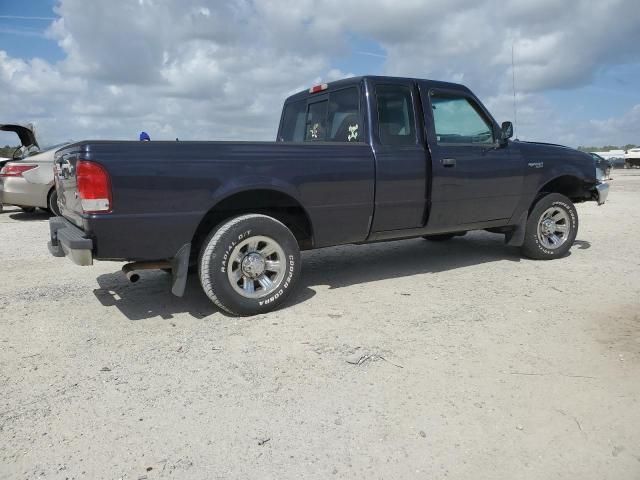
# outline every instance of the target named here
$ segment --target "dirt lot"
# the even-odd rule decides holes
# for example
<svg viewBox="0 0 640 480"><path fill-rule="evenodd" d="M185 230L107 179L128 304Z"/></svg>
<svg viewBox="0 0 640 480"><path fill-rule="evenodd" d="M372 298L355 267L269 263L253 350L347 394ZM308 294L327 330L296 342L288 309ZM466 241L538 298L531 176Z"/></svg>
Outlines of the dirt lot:
<svg viewBox="0 0 640 480"><path fill-rule="evenodd" d="M177 479L330 479L640 479L640 173L616 170L608 204L600 208L591 203L578 206L582 226L569 257L548 263L520 259L518 251L504 246L501 237L480 231L441 245L415 240L360 247L339 247L304 254L304 285L288 309L248 319L229 318L214 309L193 279L183 300L169 295L169 276L160 272L145 272L137 285L128 284L117 263L99 263L92 268L82 268L47 254L48 217L8 208L0 217L0 478Z"/></svg>

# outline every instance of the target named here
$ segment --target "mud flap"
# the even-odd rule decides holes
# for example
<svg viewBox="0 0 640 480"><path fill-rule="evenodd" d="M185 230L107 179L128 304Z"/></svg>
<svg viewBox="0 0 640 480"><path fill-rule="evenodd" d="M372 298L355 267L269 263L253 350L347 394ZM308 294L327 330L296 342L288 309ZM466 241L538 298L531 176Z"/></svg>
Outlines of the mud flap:
<svg viewBox="0 0 640 480"><path fill-rule="evenodd" d="M514 229L510 231L505 234L505 244L509 246L514 246L519 247L523 245L526 231L527 220L528 216L528 211L524 211L520 217Z"/></svg>
<svg viewBox="0 0 640 480"><path fill-rule="evenodd" d="M173 295L180 297L184 295L188 273L191 244L189 243L182 246L172 260L172 286L171 291Z"/></svg>

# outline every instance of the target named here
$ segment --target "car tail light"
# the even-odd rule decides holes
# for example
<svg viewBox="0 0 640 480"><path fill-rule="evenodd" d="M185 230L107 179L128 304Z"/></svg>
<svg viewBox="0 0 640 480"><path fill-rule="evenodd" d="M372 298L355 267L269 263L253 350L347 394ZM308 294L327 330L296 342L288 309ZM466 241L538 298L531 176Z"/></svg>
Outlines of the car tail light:
<svg viewBox="0 0 640 480"><path fill-rule="evenodd" d="M322 91L327 90L328 86L329 85L325 83L323 84L317 85L312 87L309 89L309 93L314 94L314 93L318 93Z"/></svg>
<svg viewBox="0 0 640 480"><path fill-rule="evenodd" d="M109 175L102 165L91 161L83 160L78 160L76 164L76 177L78 194L81 201L82 210L86 213L107 213L111 211L112 203L111 187Z"/></svg>
<svg viewBox="0 0 640 480"><path fill-rule="evenodd" d="M22 177L24 173L37 167L37 165L32 165L10 164L6 164L0 171L0 177Z"/></svg>

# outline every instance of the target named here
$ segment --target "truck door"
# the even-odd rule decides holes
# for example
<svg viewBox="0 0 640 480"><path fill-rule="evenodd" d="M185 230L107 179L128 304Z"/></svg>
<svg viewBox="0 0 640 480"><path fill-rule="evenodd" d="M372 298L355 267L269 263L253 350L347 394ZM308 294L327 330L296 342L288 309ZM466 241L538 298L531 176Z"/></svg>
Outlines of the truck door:
<svg viewBox="0 0 640 480"><path fill-rule="evenodd" d="M427 158L423 143L423 133L416 128L416 119L421 115L417 92L413 81L396 79L382 79L369 82L369 95L374 97L371 110L372 142L376 160L376 175L375 208L371 231L376 232L416 228L424 226L426 215L427 181Z"/></svg>
<svg viewBox="0 0 640 480"><path fill-rule="evenodd" d="M429 217L429 231L445 230L470 224L509 219L516 209L522 190L524 164L518 151L509 144L500 145L498 137L500 132L496 123L476 98L470 92L459 90L429 89L422 83L420 88L425 118L426 133L432 161L431 207Z"/></svg>

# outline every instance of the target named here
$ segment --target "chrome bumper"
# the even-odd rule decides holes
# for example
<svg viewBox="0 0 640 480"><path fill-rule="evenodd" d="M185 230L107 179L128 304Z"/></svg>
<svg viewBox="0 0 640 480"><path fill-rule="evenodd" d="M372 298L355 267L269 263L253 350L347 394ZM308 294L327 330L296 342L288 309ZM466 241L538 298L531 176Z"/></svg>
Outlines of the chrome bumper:
<svg viewBox="0 0 640 480"><path fill-rule="evenodd" d="M48 247L49 251L53 256L60 257L68 256L75 264L82 266L89 266L93 264L93 242L90 238L85 238L85 234L81 229L62 217L51 217L49 221L51 239L48 243Z"/></svg>
<svg viewBox="0 0 640 480"><path fill-rule="evenodd" d="M599 206L605 203L607 199L609 191L609 183L600 183L595 186L594 193L595 200L596 200Z"/></svg>

